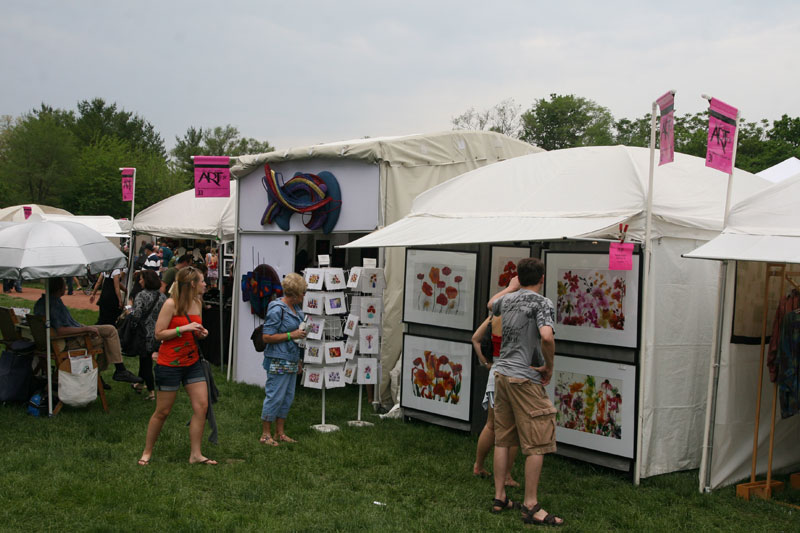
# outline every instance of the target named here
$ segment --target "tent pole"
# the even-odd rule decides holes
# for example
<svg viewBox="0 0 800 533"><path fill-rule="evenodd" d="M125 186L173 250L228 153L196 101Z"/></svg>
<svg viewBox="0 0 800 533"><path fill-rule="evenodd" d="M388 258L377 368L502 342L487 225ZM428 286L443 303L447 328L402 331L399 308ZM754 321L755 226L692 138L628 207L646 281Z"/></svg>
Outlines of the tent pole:
<svg viewBox="0 0 800 533"><path fill-rule="evenodd" d="M223 261L225 244L221 240L217 250L217 267L218 275L217 279L219 292L219 348L221 371L223 374L225 369L224 346L224 309L223 286L223 271L224 259Z"/></svg>
<svg viewBox="0 0 800 533"><path fill-rule="evenodd" d="M238 274L240 270L239 259L241 257L240 248L240 233L238 224L240 212L241 184L241 179L236 179L237 197L235 212L234 229L234 267L232 273L232 318L229 333L229 347L227 377L228 382L232 379L233 355L235 352L238 340L238 331L237 327L238 321L238 302L240 286L236 281L239 279ZM221 292L221 301L225 295Z"/></svg>
<svg viewBox="0 0 800 533"><path fill-rule="evenodd" d="M47 376L48 398L48 412L49 416L53 417L52 392L52 380L51 357L51 340L50 307L50 289L49 278L45 278L45 310L46 319L45 323L46 329L46 339L47 363L46 368Z"/></svg>
<svg viewBox="0 0 800 533"><path fill-rule="evenodd" d="M651 236L655 156L656 116L657 102L653 101L651 111L651 128L649 174L647 195L646 226L644 244L644 265L642 299L640 355L639 360L638 422L637 426L636 455L634 470L634 485L638 486L641 480L642 458L642 447L644 424L644 394L645 384L648 377L646 372L647 350L647 322L649 318L649 276L651 260Z"/></svg>
<svg viewBox="0 0 800 533"><path fill-rule="evenodd" d="M704 427L704 441L702 451L699 477L700 483L699 489L701 493L710 491L711 463L713 452L714 427L716 412L716 405L719 383L719 372L722 350L722 341L724 325L724 304L727 285L728 261L723 261L720 270L720 278L718 284L718 298L716 314L716 325L712 342L707 399L707 403Z"/></svg>

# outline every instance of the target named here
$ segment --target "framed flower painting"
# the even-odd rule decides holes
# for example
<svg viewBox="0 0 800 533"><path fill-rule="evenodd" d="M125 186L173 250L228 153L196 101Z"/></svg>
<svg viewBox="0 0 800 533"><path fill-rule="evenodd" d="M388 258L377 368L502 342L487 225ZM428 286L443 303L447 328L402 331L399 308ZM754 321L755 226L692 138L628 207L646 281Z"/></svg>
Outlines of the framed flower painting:
<svg viewBox="0 0 800 533"><path fill-rule="evenodd" d="M548 252L545 259L545 295L553 302L556 311L555 330L557 339L634 348L637 344L639 299L639 255L633 255L633 270L608 270L608 254L596 253L570 253Z"/></svg>
<svg viewBox="0 0 800 533"><path fill-rule="evenodd" d="M477 253L469 252L457 252L415 249L406 249L406 258L403 321L463 330L472 330L474 320L475 288Z"/></svg>
<svg viewBox="0 0 800 533"><path fill-rule="evenodd" d="M506 288L511 280L517 275L517 263L520 259L530 257L530 247L514 247L492 246L491 251L490 276L489 289L489 297Z"/></svg>
<svg viewBox="0 0 800 533"><path fill-rule="evenodd" d="M401 406L455 419L470 421L472 343L457 342L405 334L403 342L401 386Z"/></svg>
<svg viewBox="0 0 800 533"><path fill-rule="evenodd" d="M560 442L628 458L634 458L636 387L636 367L632 365L599 361L556 355L554 366L555 370L550 382L545 388L556 409L556 440Z"/></svg>

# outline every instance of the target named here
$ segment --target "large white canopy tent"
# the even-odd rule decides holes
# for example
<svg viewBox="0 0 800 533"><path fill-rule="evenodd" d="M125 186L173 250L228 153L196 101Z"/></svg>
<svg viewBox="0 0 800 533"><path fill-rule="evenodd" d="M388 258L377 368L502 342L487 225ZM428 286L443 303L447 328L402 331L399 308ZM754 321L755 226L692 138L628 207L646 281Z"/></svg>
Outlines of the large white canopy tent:
<svg viewBox="0 0 800 533"><path fill-rule="evenodd" d="M704 454L700 472L700 490L704 491L736 482L750 473L753 443L754 422L758 383L756 377L759 372L759 345L732 343L737 273L737 262L800 263L800 184L800 173L744 200L732 206L727 225L720 235L684 257L734 262L728 268L725 286L719 354L712 354L710 367L720 369L715 387L713 372L708 385L708 403L704 436ZM797 443L800 439L800 417L776 420L773 468L780 469L796 465L800 460ZM759 427L758 473L764 473L767 465L769 424L763 422ZM769 421L772 406L772 387L767 372L763 376L760 421ZM771 329L774 308L768 308L768 333ZM761 295L755 295L754 301L761 301ZM763 295L764 287L762 282L759 288ZM761 317L761 312L752 314Z"/></svg>
<svg viewBox="0 0 800 533"><path fill-rule="evenodd" d="M618 223L629 224L628 237L639 242L644 241L650 152L646 149L619 146L575 148L522 156L471 171L418 195L407 217L345 246L352 247L384 247L550 240L618 238ZM682 259L681 255L721 232L728 180L725 175L706 167L702 158L675 153L675 162L656 169L652 215L652 262L647 289L652 296L645 311L648 322L643 359L648 361L639 379L644 392L639 421L642 436L637 455L643 477L699 466L707 371L706 356L709 351L719 270L718 265ZM738 201L768 187L769 183L744 171L734 171L732 198Z"/></svg>
<svg viewBox="0 0 800 533"><path fill-rule="evenodd" d="M7 221L20 222L25 220L24 207L31 207L31 214L48 214L71 215L71 213L63 209L45 205L37 204L26 204L24 205L18 205L0 208L0 221Z"/></svg>
<svg viewBox="0 0 800 533"><path fill-rule="evenodd" d="M232 186L230 198L197 198L193 189L179 193L150 206L136 214L132 227L135 233L167 237L199 239L218 239L222 242L231 242L235 236L235 221L236 189Z"/></svg>
<svg viewBox="0 0 800 533"><path fill-rule="evenodd" d="M280 150L263 154L240 156L231 170L242 190L240 202L245 208L240 214L238 247L241 252L246 240L264 236L271 237L282 243L287 233L272 225L252 224L254 205L245 205L249 202L265 202L266 196L261 181L265 162L288 178L296 171L311 172L327 169L335 173L342 187L344 203L341 216L333 234L362 233L397 221L409 213L413 200L418 194L465 172L507 159L542 151L542 149L498 133L486 131L447 131L435 133L349 140ZM383 368L380 390L381 401L391 405L390 379L389 372L398 360L402 344L402 313L404 265L404 249L392 248L383 251L382 258L386 276L386 288L384 292L383 337L381 344L381 364ZM249 340L254 324L248 326L241 311L237 320L239 331L234 352L238 362L234 366L237 380L258 383L262 380L260 355L255 352ZM270 255L271 264L281 275L292 271L293 253L283 266L275 249L262 248L261 252ZM311 233L295 218L289 234L301 235ZM248 262L242 252L237 255L237 269ZM358 222L347 224L342 221L346 217L358 218ZM265 203L256 210L258 215L264 210Z"/></svg>

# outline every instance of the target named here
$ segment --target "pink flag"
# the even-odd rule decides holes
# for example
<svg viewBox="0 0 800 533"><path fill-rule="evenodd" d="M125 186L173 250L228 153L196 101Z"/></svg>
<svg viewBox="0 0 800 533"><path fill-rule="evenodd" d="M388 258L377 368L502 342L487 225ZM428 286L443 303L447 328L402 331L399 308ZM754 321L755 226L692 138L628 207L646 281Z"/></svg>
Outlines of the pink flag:
<svg viewBox="0 0 800 533"><path fill-rule="evenodd" d="M32 212L32 207L30 206L23 206L23 209L24 217L26 220L31 216Z"/></svg>
<svg viewBox="0 0 800 533"><path fill-rule="evenodd" d="M230 159L226 156L194 156L195 193L196 197L230 197Z"/></svg>
<svg viewBox="0 0 800 533"><path fill-rule="evenodd" d="M734 149L734 142L738 113L738 109L712 97L710 101L710 112L707 146L706 166L728 173L732 173L732 156Z"/></svg>
<svg viewBox="0 0 800 533"><path fill-rule="evenodd" d="M659 166L669 163L674 161L674 95L671 91L666 93L656 100L660 110L661 117L660 120L660 155Z"/></svg>
<svg viewBox="0 0 800 533"><path fill-rule="evenodd" d="M609 250L609 270L632 270L633 266L633 261L632 256L634 247L634 243L625 243L611 242Z"/></svg>
<svg viewBox="0 0 800 533"><path fill-rule="evenodd" d="M133 201L133 194L134 180L135 168L123 168L121 172L122 176L122 199L124 202Z"/></svg>

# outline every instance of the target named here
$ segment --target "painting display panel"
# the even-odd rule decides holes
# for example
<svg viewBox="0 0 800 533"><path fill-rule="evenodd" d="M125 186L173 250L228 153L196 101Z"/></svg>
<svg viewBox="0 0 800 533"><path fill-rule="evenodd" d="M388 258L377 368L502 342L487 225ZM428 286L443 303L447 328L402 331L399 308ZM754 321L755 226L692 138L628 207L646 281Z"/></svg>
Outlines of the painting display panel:
<svg viewBox="0 0 800 533"><path fill-rule="evenodd" d="M345 386L344 369L344 365L337 365L335 366L329 366L324 368L324 380L326 389L340 388Z"/></svg>
<svg viewBox="0 0 800 533"><path fill-rule="evenodd" d="M340 290L346 288L346 280L344 274L343 269L339 268L328 268L324 269L325 285L326 289L331 290Z"/></svg>
<svg viewBox="0 0 800 533"><path fill-rule="evenodd" d="M516 264L520 259L530 257L530 247L512 247L492 246L491 251L489 294L490 297L507 287L509 283L517 274Z"/></svg>
<svg viewBox="0 0 800 533"><path fill-rule="evenodd" d="M325 294L324 300L325 304L325 313L331 315L348 313L347 312L346 302L344 292L330 292Z"/></svg>
<svg viewBox="0 0 800 533"><path fill-rule="evenodd" d="M325 319L321 317L311 316L307 318L307 339L319 340L322 338L324 330L325 324Z"/></svg>
<svg viewBox="0 0 800 533"><path fill-rule="evenodd" d="M360 297L360 312L359 319L361 324L380 324L382 311L382 299L375 297Z"/></svg>
<svg viewBox="0 0 800 533"><path fill-rule="evenodd" d="M550 383L545 388L556 409L556 441L628 458L634 458L636 383L636 367L632 365L599 361L555 355L555 370Z"/></svg>
<svg viewBox="0 0 800 533"><path fill-rule="evenodd" d="M344 353L344 342L340 341L334 341L325 343L325 364L336 364L341 363L345 360Z"/></svg>
<svg viewBox="0 0 800 533"><path fill-rule="evenodd" d="M637 344L639 298L639 255L633 255L633 271L608 270L608 254L558 253L552 252L546 254L545 296L552 300L556 310L555 330L558 339L635 348Z"/></svg>
<svg viewBox="0 0 800 533"><path fill-rule="evenodd" d="M466 330L473 330L477 254L469 252L456 252L414 249L406 249L406 258L403 321Z"/></svg>
<svg viewBox="0 0 800 533"><path fill-rule="evenodd" d="M322 389L324 381L323 367L311 365L304 368L303 374L304 378L303 384L305 387L317 389Z"/></svg>
<svg viewBox="0 0 800 533"><path fill-rule="evenodd" d="M304 359L304 363L313 364L322 364L324 357L324 343L320 341L305 341Z"/></svg>
<svg viewBox="0 0 800 533"><path fill-rule="evenodd" d="M470 343L456 342L405 334L403 343L401 389L401 406L451 418L467 421L470 419L471 379L472 368L471 363L472 347Z"/></svg>

